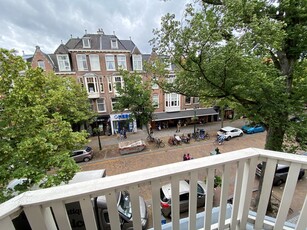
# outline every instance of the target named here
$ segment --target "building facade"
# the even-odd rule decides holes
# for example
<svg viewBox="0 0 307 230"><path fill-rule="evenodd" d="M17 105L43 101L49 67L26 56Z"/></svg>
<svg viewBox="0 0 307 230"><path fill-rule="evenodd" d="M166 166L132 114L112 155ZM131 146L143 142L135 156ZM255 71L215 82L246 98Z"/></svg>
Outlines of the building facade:
<svg viewBox="0 0 307 230"><path fill-rule="evenodd" d="M123 69L131 72L136 71L141 75L145 81L151 81L152 93L152 102L156 109L151 124L152 128L161 129L176 126L179 122L182 126L196 123L204 123L218 120L219 116L218 112L212 108L202 108L197 97L189 97L170 92L164 92L157 83L157 77L144 71L144 62L150 62L156 58L166 58L160 57L154 52L150 54L142 54L132 40L121 40L115 35L106 35L100 28L95 35L86 33L80 38L75 38L71 37L65 44L60 44L53 54L46 54L37 46L33 56L27 57L27 61L31 62L33 68L39 67L47 72L53 71L60 76L70 76L75 78L87 91L91 109L98 114L96 121L88 126L88 130L91 134L94 128L100 128L102 135L110 135L118 133L124 127L128 132L137 131L137 122L130 119L130 112L126 111L119 113L114 110L117 94L115 85L124 85L123 78L118 70ZM175 77L174 67L170 64L167 68L168 73L165 79L170 83L174 81Z"/></svg>

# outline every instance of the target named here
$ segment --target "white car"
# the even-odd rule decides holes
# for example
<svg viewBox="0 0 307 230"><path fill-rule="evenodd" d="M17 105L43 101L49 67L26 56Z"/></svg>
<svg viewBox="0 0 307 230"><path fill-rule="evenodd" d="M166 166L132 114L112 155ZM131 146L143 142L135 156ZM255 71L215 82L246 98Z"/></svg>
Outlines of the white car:
<svg viewBox="0 0 307 230"><path fill-rule="evenodd" d="M233 127L227 126L228 127L221 128L217 133L217 135L224 135L226 140L228 141L229 140L234 137L243 136L243 131L241 129Z"/></svg>

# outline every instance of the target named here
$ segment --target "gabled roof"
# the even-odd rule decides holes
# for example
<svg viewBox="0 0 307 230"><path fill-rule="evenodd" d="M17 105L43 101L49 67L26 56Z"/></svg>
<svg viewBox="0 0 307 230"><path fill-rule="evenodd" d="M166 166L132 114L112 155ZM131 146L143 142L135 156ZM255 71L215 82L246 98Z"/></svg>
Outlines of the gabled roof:
<svg viewBox="0 0 307 230"><path fill-rule="evenodd" d="M68 52L69 52L67 47L63 44L61 44L55 51L54 53L57 54L68 54Z"/></svg>

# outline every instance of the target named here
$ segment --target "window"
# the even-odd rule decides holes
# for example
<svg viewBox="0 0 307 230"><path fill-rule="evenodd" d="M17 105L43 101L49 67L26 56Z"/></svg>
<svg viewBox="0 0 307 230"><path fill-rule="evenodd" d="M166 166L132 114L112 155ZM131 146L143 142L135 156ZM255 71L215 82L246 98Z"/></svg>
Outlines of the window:
<svg viewBox="0 0 307 230"><path fill-rule="evenodd" d="M45 66L45 62L41 60L40 59L37 63L38 67L44 70L46 69Z"/></svg>
<svg viewBox="0 0 307 230"><path fill-rule="evenodd" d="M103 79L101 76L99 79L100 92L103 93L104 91Z"/></svg>
<svg viewBox="0 0 307 230"><path fill-rule="evenodd" d="M71 71L71 69L69 59L67 54L63 54L65 55L57 55L58 64L59 68L59 71Z"/></svg>
<svg viewBox="0 0 307 230"><path fill-rule="evenodd" d="M84 87L84 85L83 78L81 77L79 78L78 79L78 80L82 87Z"/></svg>
<svg viewBox="0 0 307 230"><path fill-rule="evenodd" d="M171 94L166 94L165 97L165 102L166 107L178 107L179 105L179 95L175 93L169 93Z"/></svg>
<svg viewBox="0 0 307 230"><path fill-rule="evenodd" d="M98 92L97 87L97 81L96 77L87 77L85 78L87 87L88 93L93 93Z"/></svg>
<svg viewBox="0 0 307 230"><path fill-rule="evenodd" d="M83 43L83 48L91 48L90 42L90 38L89 37L85 37L82 39Z"/></svg>
<svg viewBox="0 0 307 230"><path fill-rule="evenodd" d="M157 94L153 94L152 99L152 104L155 108L159 108L159 95Z"/></svg>
<svg viewBox="0 0 307 230"><path fill-rule="evenodd" d="M194 97L193 99L193 103L199 103L199 97Z"/></svg>
<svg viewBox="0 0 307 230"><path fill-rule="evenodd" d="M100 71L100 66L99 57L100 56L96 55L92 54L94 55L89 55L90 63L92 72L93 71Z"/></svg>
<svg viewBox="0 0 307 230"><path fill-rule="evenodd" d="M77 59L77 64L79 72L80 71L87 71L88 69L87 61L86 59L86 55L82 54L78 54L76 55Z"/></svg>
<svg viewBox="0 0 307 230"><path fill-rule="evenodd" d="M158 80L158 77L153 76L152 79L152 89L159 89L159 85L157 84Z"/></svg>
<svg viewBox="0 0 307 230"><path fill-rule="evenodd" d="M109 76L107 77L108 83L108 88L109 92L112 92L113 90L112 80L111 76Z"/></svg>
<svg viewBox="0 0 307 230"><path fill-rule="evenodd" d="M90 99L89 101L90 105L90 110L93 111L94 111L94 100Z"/></svg>
<svg viewBox="0 0 307 230"><path fill-rule="evenodd" d="M175 75L173 74L169 74L167 77L167 83L172 84L170 83L174 83L175 79Z"/></svg>
<svg viewBox="0 0 307 230"><path fill-rule="evenodd" d="M114 107L117 101L117 99L115 98L113 98L111 99L112 111L114 111Z"/></svg>
<svg viewBox="0 0 307 230"><path fill-rule="evenodd" d="M185 104L191 104L191 97L186 96L185 99Z"/></svg>
<svg viewBox="0 0 307 230"><path fill-rule="evenodd" d="M117 60L118 68L120 68L126 70L127 70L126 60L126 56L124 55L119 55L117 56Z"/></svg>
<svg viewBox="0 0 307 230"><path fill-rule="evenodd" d="M117 39L111 39L111 48L113 49L117 49L118 47Z"/></svg>
<svg viewBox="0 0 307 230"><path fill-rule="evenodd" d="M134 55L132 56L133 62L133 70L142 70L142 56L140 55Z"/></svg>
<svg viewBox="0 0 307 230"><path fill-rule="evenodd" d="M105 108L105 102L104 98L100 98L98 99L97 100L97 111L100 112L105 112L106 111Z"/></svg>
<svg viewBox="0 0 307 230"><path fill-rule="evenodd" d="M123 86L123 82L124 84L122 76L114 76L113 80L114 78L115 91L116 89L117 88L122 88Z"/></svg>
<svg viewBox="0 0 307 230"><path fill-rule="evenodd" d="M115 70L115 64L114 55L106 55L106 67L107 71L110 71Z"/></svg>

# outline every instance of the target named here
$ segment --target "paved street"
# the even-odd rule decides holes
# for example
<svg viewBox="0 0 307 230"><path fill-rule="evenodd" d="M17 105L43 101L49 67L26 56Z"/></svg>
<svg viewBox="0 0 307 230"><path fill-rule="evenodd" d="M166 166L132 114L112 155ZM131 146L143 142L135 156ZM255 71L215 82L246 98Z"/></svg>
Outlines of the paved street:
<svg viewBox="0 0 307 230"><path fill-rule="evenodd" d="M215 122L197 127L203 128L210 133L211 139L207 141L202 141L196 142L192 139L191 144L184 144L177 146L169 146L167 143L167 138L175 134L175 129L168 129L154 132L154 136L162 139L167 145L163 148L158 148L151 144L142 152L126 155L120 155L118 151L118 143L119 141L116 136L104 136L100 137L103 150L99 152L98 137L91 137L89 145L92 146L95 151L95 156L93 160L89 162L80 164L82 170L106 169L109 176L152 167L173 163L182 161L183 153L190 153L193 158L207 157L217 146L213 143L216 132L220 127L220 122ZM264 148L266 132L249 135L246 135L226 141L223 145L218 146L222 154L228 152L251 147L260 148ZM302 180L298 182L297 189L295 196L297 198L291 203L291 208L294 213L301 209L307 190L307 181L306 176ZM150 206L150 200L151 195L148 191L150 192L149 185L145 185L140 188L140 192ZM139 130L136 134L128 134L128 140L132 140L145 139L147 135L143 130ZM224 126L230 125L228 126L241 127L245 122L243 119L232 122L225 122ZM273 196L279 199L282 197L283 187L274 187ZM185 133L185 134L193 132L194 128L192 125L188 127L182 127L180 134ZM218 200L219 196L217 194L215 201L215 205L218 205ZM256 178L255 181L254 188L257 188L258 181ZM232 196L232 188L230 188L229 196Z"/></svg>

